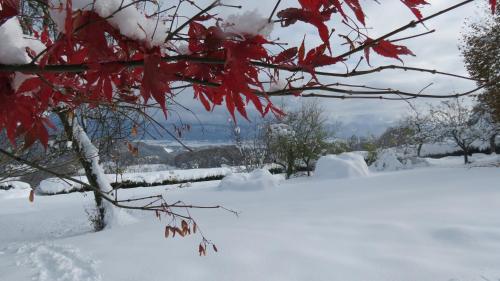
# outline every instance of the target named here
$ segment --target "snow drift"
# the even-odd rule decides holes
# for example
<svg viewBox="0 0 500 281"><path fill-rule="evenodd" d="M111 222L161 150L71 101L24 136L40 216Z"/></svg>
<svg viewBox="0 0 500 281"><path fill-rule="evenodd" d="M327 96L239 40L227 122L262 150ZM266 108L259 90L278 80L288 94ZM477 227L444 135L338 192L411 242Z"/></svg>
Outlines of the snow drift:
<svg viewBox="0 0 500 281"><path fill-rule="evenodd" d="M367 165L363 157L356 153L344 153L337 155L327 155L320 158L316 164L315 173L314 175L317 177L329 179L346 178L352 178L368 176L369 174L369 170Z"/></svg>
<svg viewBox="0 0 500 281"><path fill-rule="evenodd" d="M380 152L379 152L377 156L377 160L371 165L375 170L380 171L392 171L401 170L405 168L404 164L399 160L395 152L391 150L385 150Z"/></svg>
<svg viewBox="0 0 500 281"><path fill-rule="evenodd" d="M281 180L280 176L276 176L271 174L267 169L257 169L249 173L233 173L228 175L222 179L218 187L219 190L230 190L245 191L262 190L276 187Z"/></svg>
<svg viewBox="0 0 500 281"><path fill-rule="evenodd" d="M413 151L405 149L399 148L389 148L378 151L376 161L369 167L373 170L378 171L394 171L406 169L410 169L420 167L425 167L430 166L428 162L425 158L421 158L417 157Z"/></svg>
<svg viewBox="0 0 500 281"><path fill-rule="evenodd" d="M27 183L19 181L13 180L11 181L0 182L0 199L9 199L24 198L28 198L28 196L31 190L31 186Z"/></svg>

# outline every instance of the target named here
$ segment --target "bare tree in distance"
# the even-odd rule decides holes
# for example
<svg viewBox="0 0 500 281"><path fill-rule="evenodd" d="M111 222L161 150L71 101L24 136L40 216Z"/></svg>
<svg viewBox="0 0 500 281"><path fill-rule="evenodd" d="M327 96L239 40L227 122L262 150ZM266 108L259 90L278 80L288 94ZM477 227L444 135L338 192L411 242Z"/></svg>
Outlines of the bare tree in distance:
<svg viewBox="0 0 500 281"><path fill-rule="evenodd" d="M474 142L480 140L483 133L482 129L476 125L473 119L473 113L472 108L467 106L460 99L454 99L456 100L444 101L436 106L432 106L430 110L430 118L434 128L433 131L434 135L438 138L446 138L450 139L462 150L464 157L464 163L468 165L470 151Z"/></svg>

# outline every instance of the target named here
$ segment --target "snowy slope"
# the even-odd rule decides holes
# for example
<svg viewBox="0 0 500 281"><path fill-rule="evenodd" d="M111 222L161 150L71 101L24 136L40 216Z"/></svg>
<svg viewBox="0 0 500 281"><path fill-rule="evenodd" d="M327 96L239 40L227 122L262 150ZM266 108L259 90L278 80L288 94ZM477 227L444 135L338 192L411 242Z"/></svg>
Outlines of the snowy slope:
<svg viewBox="0 0 500 281"><path fill-rule="evenodd" d="M33 205L25 198L0 199L0 280L180 280L326 280L468 280L499 280L500 273L500 169L495 167L442 167L452 162L448 160L441 163L433 163L433 167L372 174L366 177L346 179L299 178L282 182L276 188L243 192L217 189L218 182L195 183L191 188L179 189L160 187L125 190L120 194L126 197L162 192L171 200L181 199L187 202L206 205L219 204L241 211L239 218L220 210L198 210L192 211L207 237L217 244L220 253L209 252L208 257L199 257L197 251L198 237L163 239L163 224L154 219L152 215L134 214L138 219L137 223L109 229L99 233L91 233L82 208L93 201L90 194L84 197L81 193L53 196L36 197Z"/></svg>

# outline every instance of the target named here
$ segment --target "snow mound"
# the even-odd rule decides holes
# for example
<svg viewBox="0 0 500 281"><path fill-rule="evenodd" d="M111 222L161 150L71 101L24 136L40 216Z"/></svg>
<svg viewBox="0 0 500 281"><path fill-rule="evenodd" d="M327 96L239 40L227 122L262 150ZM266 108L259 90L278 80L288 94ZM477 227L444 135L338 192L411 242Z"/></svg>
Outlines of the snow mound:
<svg viewBox="0 0 500 281"><path fill-rule="evenodd" d="M51 194L66 193L74 191L81 190L82 186L71 181L65 180L58 178L47 178L49 179L42 180L37 187L36 190L39 194ZM87 182L86 177L74 177L85 182Z"/></svg>
<svg viewBox="0 0 500 281"><path fill-rule="evenodd" d="M21 190L25 189L29 189L31 188L30 184L20 181L13 180L9 180L9 181L0 182L0 190L5 190L14 189Z"/></svg>
<svg viewBox="0 0 500 281"><path fill-rule="evenodd" d="M257 169L249 173L233 173L228 175L222 179L218 187L218 190L228 190L245 191L262 190L276 187L282 179L278 176L273 175L266 169Z"/></svg>
<svg viewBox="0 0 500 281"><path fill-rule="evenodd" d="M384 150L380 152L379 152L377 156L377 160L370 166L374 169L378 171L394 171L401 170L405 168L404 164L399 160L395 152L391 150Z"/></svg>
<svg viewBox="0 0 500 281"><path fill-rule="evenodd" d="M11 181L0 182L0 199L11 199L24 198L28 198L29 194L31 190L31 186L27 183L13 180Z"/></svg>
<svg viewBox="0 0 500 281"><path fill-rule="evenodd" d="M370 166L371 169L377 171L394 171L406 169L410 169L418 167L426 167L430 165L426 159L414 156L413 152L396 148L389 148L381 150L377 153L377 158L375 162Z"/></svg>
<svg viewBox="0 0 500 281"><path fill-rule="evenodd" d="M315 177L326 178L330 179L345 178L351 178L364 177L369 175L369 170L367 165L363 157L356 153L344 153L337 155L329 155L323 156L317 161L315 171Z"/></svg>

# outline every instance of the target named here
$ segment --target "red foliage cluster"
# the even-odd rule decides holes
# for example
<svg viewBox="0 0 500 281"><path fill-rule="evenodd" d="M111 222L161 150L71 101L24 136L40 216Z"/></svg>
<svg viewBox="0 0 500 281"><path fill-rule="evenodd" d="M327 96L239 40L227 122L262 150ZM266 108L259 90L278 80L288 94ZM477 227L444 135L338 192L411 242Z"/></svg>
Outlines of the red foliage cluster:
<svg viewBox="0 0 500 281"><path fill-rule="evenodd" d="M397 59L401 61L400 55L410 55L415 56L406 46L396 45L386 40L380 40L369 47L364 49L366 59L369 65L370 49L372 49L378 54L382 56ZM368 45L372 44L373 40L374 39L368 38L365 40L365 44Z"/></svg>
<svg viewBox="0 0 500 281"><path fill-rule="evenodd" d="M13 144L16 138L23 135L28 145L39 139L46 146L48 138L47 127L51 126L46 113L61 107L73 109L83 104L98 105L108 103L124 102L134 104L148 103L152 97L167 114L166 101L172 93L172 84L180 82L192 83L195 97L200 100L206 110L212 110L214 106L225 103L233 119L236 111L243 116L247 117L246 106L251 103L263 115L268 113L283 114L271 102L263 87L262 76L267 73L265 65L273 65L279 68L298 68L311 74L317 83L315 68L334 64L346 58L333 56L330 44L330 30L326 24L336 12L345 19L349 19L343 7L348 6L360 23L365 24L365 16L359 0L299 0L300 8L286 8L276 13L283 27L289 26L299 21L315 25L323 44L306 52L304 44L290 48L276 55L270 53L267 46L274 43L260 35L252 34L237 34L225 31L217 21L212 25L206 23L213 17L205 13L189 20L187 37L190 55L167 56L159 47L153 47L145 42L128 38L123 35L105 19L91 11L73 11L69 0L64 8L67 14L63 32L51 40L48 35L47 26L32 31L36 38L46 45L47 49L35 62L41 68L62 65L76 67L76 71L25 73L27 79L15 90L13 86L14 72L0 72L0 129L5 129ZM370 49L382 56L398 59L400 55L414 55L406 47L393 44L383 39L373 44L370 37L360 44L370 45L365 50L368 59ZM19 14L19 0L0 0L0 25L10 18ZM428 4L423 0L401 0L420 20L422 16L418 9L420 5ZM497 0L489 0L493 8ZM329 55L324 54L329 49Z"/></svg>
<svg viewBox="0 0 500 281"><path fill-rule="evenodd" d="M2 0L0 3L0 25L4 23L8 19L17 15L19 9L20 1L18 0Z"/></svg>

